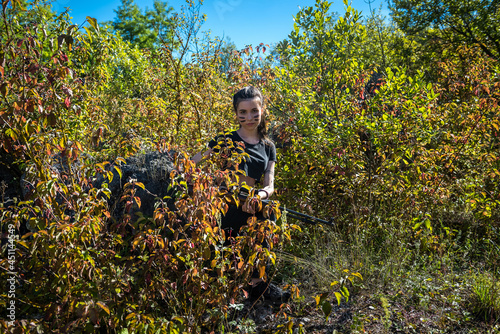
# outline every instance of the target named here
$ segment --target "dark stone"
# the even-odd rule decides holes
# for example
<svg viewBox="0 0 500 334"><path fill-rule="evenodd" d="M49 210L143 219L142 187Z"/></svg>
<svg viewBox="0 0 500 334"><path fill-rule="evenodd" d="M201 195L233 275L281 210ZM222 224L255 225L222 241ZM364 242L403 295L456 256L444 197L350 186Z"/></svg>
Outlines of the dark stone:
<svg viewBox="0 0 500 334"><path fill-rule="evenodd" d="M20 185L21 172L18 166L12 163L14 157L8 155L1 151L0 156L0 200L4 207L7 207L15 204L15 198L19 202L22 198L22 191Z"/></svg>
<svg viewBox="0 0 500 334"><path fill-rule="evenodd" d="M166 196L172 196L172 191L169 191L170 178L170 174L175 167L172 162L172 152L168 153L161 153L156 151L133 156L126 159L126 164L117 167L121 170L122 174L121 178L114 166L110 166L109 170L113 172L113 178L108 187L111 193L110 205L113 211L112 213L114 217L118 218L124 213L125 201L120 201L126 190L124 186L134 180L143 184L145 189L135 185L136 192L135 196L140 197L141 205L140 209L135 203L133 207L132 218L137 218L135 214L140 211L145 216L152 217L155 209L155 203ZM101 187L105 180L101 174L94 183L94 187ZM173 210L173 200L168 200L169 207Z"/></svg>
<svg viewBox="0 0 500 334"><path fill-rule="evenodd" d="M121 165L107 165L105 170L113 174L112 180L107 186L111 193L108 199L109 210L115 220L120 220L125 212L126 200L120 200L126 192L125 185L133 180L144 185L144 190L139 186L135 186L136 192L134 196L138 197L141 203L140 207L134 202L129 212L134 222L138 217L138 212L147 217L154 217L155 203L167 196L172 196L174 192L169 190L170 174L174 169L172 153L161 153L156 151L132 156L126 159L126 163ZM16 183L14 176L8 173L8 169L0 168L0 187L4 184L10 184L4 192L11 204L13 196L23 200L31 198L34 190L33 185L37 182L28 179L25 174L18 178ZM82 159L70 161L59 153L52 157L51 170L56 174L62 182L67 182L69 174L78 179L83 178L88 172ZM97 174L92 183L83 187L82 191L89 191L92 187L101 189L108 180L101 174ZM170 210L174 211L174 199L165 200ZM56 201L64 205L63 197L57 196ZM69 208L64 212L72 218L73 213ZM85 156L86 160L92 160L89 156ZM121 177L116 168L121 170ZM11 186L14 182L18 187Z"/></svg>

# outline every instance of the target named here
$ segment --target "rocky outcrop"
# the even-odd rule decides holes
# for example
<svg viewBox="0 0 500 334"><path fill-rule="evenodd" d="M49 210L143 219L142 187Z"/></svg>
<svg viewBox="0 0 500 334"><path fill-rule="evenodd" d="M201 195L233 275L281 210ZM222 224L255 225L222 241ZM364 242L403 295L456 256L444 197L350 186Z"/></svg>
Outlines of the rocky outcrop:
<svg viewBox="0 0 500 334"><path fill-rule="evenodd" d="M129 212L133 220L137 219L139 212L148 217L153 217L156 202L166 196L171 196L173 192L169 188L170 174L174 168L172 156L173 152L165 153L155 151L135 155L126 159L126 163L119 165L107 165L105 169L113 174L112 180L107 186L111 193L108 201L110 212L115 219L119 220L125 211L126 200L121 201L122 196L126 193L125 185L133 180L144 185L144 189L136 185L134 196L139 197L141 204L140 208L135 202ZM0 193L4 198L4 207L13 204L12 198L16 197L20 200L26 200L31 198L35 191L34 186L37 182L24 174L17 179L17 187L13 186L15 178L8 169L0 168ZM70 162L59 154L52 157L51 176L57 175L62 182L69 182L69 175L77 179L85 178L84 174L88 174L88 169L80 158ZM82 188L83 191L89 191L91 187L102 188L108 180L101 174L97 174L92 183ZM174 210L173 199L166 200L170 209ZM73 218L72 211L68 208L66 214ZM62 204L64 200L58 196L56 200ZM87 161L92 160L89 156L85 156ZM120 169L120 174L115 167Z"/></svg>

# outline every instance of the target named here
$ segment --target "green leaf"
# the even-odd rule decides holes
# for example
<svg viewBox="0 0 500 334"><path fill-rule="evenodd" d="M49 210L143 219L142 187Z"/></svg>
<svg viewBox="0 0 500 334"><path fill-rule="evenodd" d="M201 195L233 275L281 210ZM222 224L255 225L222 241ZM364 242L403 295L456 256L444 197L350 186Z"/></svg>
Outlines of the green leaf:
<svg viewBox="0 0 500 334"><path fill-rule="evenodd" d="M346 286L343 286L341 289L341 291L342 295L346 298L346 302L348 302L349 298L349 294L350 295L348 290Z"/></svg>
<svg viewBox="0 0 500 334"><path fill-rule="evenodd" d="M332 309L332 305L328 301L324 301L322 305L322 310L326 318L328 319L328 318L331 313Z"/></svg>
<svg viewBox="0 0 500 334"><path fill-rule="evenodd" d="M426 219L424 222L426 228L429 229L432 233L432 230L431 223L429 219Z"/></svg>

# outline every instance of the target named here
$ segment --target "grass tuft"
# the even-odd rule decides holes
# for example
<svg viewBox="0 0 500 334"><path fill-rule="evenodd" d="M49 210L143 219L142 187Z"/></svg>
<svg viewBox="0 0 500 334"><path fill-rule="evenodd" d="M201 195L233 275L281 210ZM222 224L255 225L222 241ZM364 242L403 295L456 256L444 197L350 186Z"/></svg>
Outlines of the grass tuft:
<svg viewBox="0 0 500 334"><path fill-rule="evenodd" d="M474 276L472 288L472 312L485 321L496 321L500 320L500 281L492 275L488 273L484 273Z"/></svg>

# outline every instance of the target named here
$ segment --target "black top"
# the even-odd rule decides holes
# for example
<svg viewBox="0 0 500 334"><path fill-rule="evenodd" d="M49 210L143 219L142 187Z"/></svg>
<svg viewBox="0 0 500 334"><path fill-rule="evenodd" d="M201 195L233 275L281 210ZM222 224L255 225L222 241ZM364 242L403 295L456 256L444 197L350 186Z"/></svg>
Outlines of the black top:
<svg viewBox="0 0 500 334"><path fill-rule="evenodd" d="M223 136L218 136L209 142L208 146L212 149L222 141L224 137L232 140L236 145L236 142L242 142L245 148L245 152L250 156L237 167L241 170L245 171L246 175L253 178L258 182L259 182L263 174L267 168L270 161L276 161L276 149L274 144L269 140L261 140L256 144L249 144L242 139L236 131L231 131L233 132L227 133Z"/></svg>

